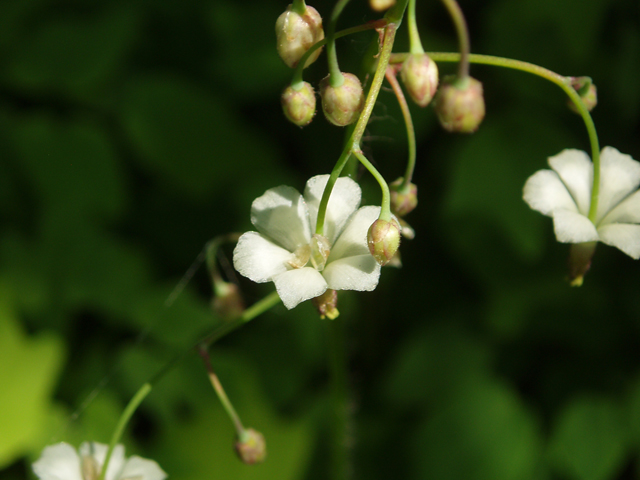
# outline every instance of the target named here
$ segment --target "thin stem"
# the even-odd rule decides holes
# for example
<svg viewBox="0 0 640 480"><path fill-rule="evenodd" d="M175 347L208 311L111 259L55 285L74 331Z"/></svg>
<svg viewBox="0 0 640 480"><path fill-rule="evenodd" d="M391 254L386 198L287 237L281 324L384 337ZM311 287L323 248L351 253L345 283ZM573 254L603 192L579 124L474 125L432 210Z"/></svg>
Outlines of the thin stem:
<svg viewBox="0 0 640 480"><path fill-rule="evenodd" d="M409 107L401 87L396 76L396 70L392 67L387 67L386 78L393 90L396 96L403 115L407 131L408 151L408 161L401 189L408 188L411 182L416 160L416 145L415 132Z"/></svg>
<svg viewBox="0 0 640 480"><path fill-rule="evenodd" d="M201 344L198 348L198 352L202 358L209 377L213 387L223 407L229 416L239 438L245 430L245 429L239 417L220 382L219 378L215 373L211 364L210 358L207 347Z"/></svg>
<svg viewBox="0 0 640 480"><path fill-rule="evenodd" d="M335 39L335 32L338 19L343 10L350 0L339 0L335 5L331 16L327 31L327 50L328 66L330 74L329 80L331 87L336 88L341 87L344 83L344 77L340 70L337 58Z"/></svg>
<svg viewBox="0 0 640 480"><path fill-rule="evenodd" d="M450 15L454 23L459 42L460 56L460 61L458 73L459 80L463 80L467 78L469 74L469 66L470 44L468 29L462 10L456 0L442 0Z"/></svg>
<svg viewBox="0 0 640 480"><path fill-rule="evenodd" d="M527 62L499 57L485 55L471 54L468 61L477 64L482 64L503 67L527 72L546 79L560 87L567 95L574 104L582 118L586 128L590 143L594 174L590 206L588 216L589 220L595 224L599 198L600 176L600 150L598 137L594 122L579 94L571 84L571 77L565 77L545 68ZM435 52L427 54L435 61L448 62L459 61L460 55L456 53L448 53ZM406 57L406 53L391 58L392 63L401 63Z"/></svg>
<svg viewBox="0 0 640 480"><path fill-rule="evenodd" d="M344 323L339 319L327 323L329 331L329 364L331 384L332 412L332 446L331 465L332 469L330 478L334 480L347 480L350 476L350 466L348 445L349 427L348 396L347 358L345 348L345 330Z"/></svg>
<svg viewBox="0 0 640 480"><path fill-rule="evenodd" d="M354 150L353 153L378 182L380 186L382 193L381 210L379 218L382 220L391 221L390 198L389 188L384 178L363 154L361 150Z"/></svg>
<svg viewBox="0 0 640 480"><path fill-rule="evenodd" d="M408 26L410 49L410 54L420 54L424 53L424 50L421 41L417 26L415 8L416 10L416 0L409 0L407 14Z"/></svg>
<svg viewBox="0 0 640 480"><path fill-rule="evenodd" d="M128 422L135 411L140 404L152 389L152 385L149 383L144 383L128 404L122 414L117 424L107 451L100 475L99 480L104 480L113 450L120 439Z"/></svg>
<svg viewBox="0 0 640 480"><path fill-rule="evenodd" d="M304 15L306 11L306 5L304 0L293 0L292 3L291 11L292 11L300 15Z"/></svg>

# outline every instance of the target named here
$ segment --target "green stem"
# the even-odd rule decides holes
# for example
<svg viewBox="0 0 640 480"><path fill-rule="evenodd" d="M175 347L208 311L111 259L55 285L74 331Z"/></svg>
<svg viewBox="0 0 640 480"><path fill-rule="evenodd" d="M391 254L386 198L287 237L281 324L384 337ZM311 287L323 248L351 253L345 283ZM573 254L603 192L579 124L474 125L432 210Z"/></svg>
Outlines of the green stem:
<svg viewBox="0 0 640 480"><path fill-rule="evenodd" d="M361 150L354 150L353 153L379 183L382 193L381 210L379 218L382 220L389 221L391 220L390 200L389 186L383 177L364 155Z"/></svg>
<svg viewBox="0 0 640 480"><path fill-rule="evenodd" d="M588 216L591 222L595 224L599 198L600 176L600 150L598 137L594 122L586 106L571 83L571 77L565 77L545 68L527 62L499 57L485 55L471 54L468 60L475 64L482 64L503 67L530 73L546 79L560 87L567 95L574 104L582 118L586 128L590 143L594 174L590 206ZM457 62L461 56L457 53L428 52L428 54L434 61L447 62ZM407 53L392 57L391 62L396 63L402 63Z"/></svg>
<svg viewBox="0 0 640 480"><path fill-rule="evenodd" d="M335 5L331 16L327 31L327 50L328 66L330 75L329 79L331 87L336 88L341 87L344 83L344 77L340 70L337 58L335 39L335 32L338 19L343 10L350 0L339 0Z"/></svg>
<svg viewBox="0 0 640 480"><path fill-rule="evenodd" d="M393 90L396 96L403 115L407 131L408 149L408 160L403 182L401 189L408 188L411 182L416 162L416 145L415 132L409 107L401 87L397 79L395 69L392 67L387 67L386 78Z"/></svg>
<svg viewBox="0 0 640 480"><path fill-rule="evenodd" d="M142 384L142 386L130 401L123 412L117 424L107 451L100 475L99 480L104 480L113 450L120 439L128 422L135 411L140 404L152 389L152 385L149 383Z"/></svg>
<svg viewBox="0 0 640 480"><path fill-rule="evenodd" d="M468 29L465 18L459 5L455 0L442 0L450 15L454 23L459 42L460 56L458 75L458 80L465 80L469 74L469 66L470 44Z"/></svg>
<svg viewBox="0 0 640 480"><path fill-rule="evenodd" d="M306 5L304 0L293 0L292 3L291 11L292 11L300 15L304 15L306 11Z"/></svg>
<svg viewBox="0 0 640 480"><path fill-rule="evenodd" d="M348 404L348 393L347 358L345 348L345 329L343 321L337 319L331 322L326 322L329 330L329 364L331 383L332 413L332 447L331 464L332 470L329 478L333 480L345 480L349 478L350 466L348 444L349 423Z"/></svg>
<svg viewBox="0 0 640 480"><path fill-rule="evenodd" d="M416 0L409 0L407 14L408 26L410 49L410 54L423 54L424 52L417 26L415 9L416 7Z"/></svg>
<svg viewBox="0 0 640 480"><path fill-rule="evenodd" d="M319 206L316 229L316 233L322 235L326 213L326 210L332 189L335 184L351 154L361 150L359 144L369 120L379 93L389 61L395 38L397 27L397 23L389 23L386 27L382 47L380 53L377 67L361 113L351 136L346 143L340 156L330 175Z"/></svg>

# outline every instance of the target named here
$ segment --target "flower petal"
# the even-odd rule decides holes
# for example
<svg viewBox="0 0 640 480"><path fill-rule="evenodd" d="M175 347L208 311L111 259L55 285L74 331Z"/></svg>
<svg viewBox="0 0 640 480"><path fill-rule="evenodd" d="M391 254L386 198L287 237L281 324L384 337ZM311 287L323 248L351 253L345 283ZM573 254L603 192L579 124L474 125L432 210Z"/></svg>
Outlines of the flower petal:
<svg viewBox="0 0 640 480"><path fill-rule="evenodd" d="M274 276L282 273L288 270L287 263L292 257L292 253L277 245L260 234L256 232L246 232L239 239L233 253L233 263L235 268L239 273L255 282L262 283L271 281Z"/></svg>
<svg viewBox="0 0 640 480"><path fill-rule="evenodd" d="M361 200L361 190L358 184L350 178L346 177L339 177L336 182L331 193L325 216L324 235L332 245L344 227L346 221L357 209ZM305 187L304 197L309 209L311 228L315 231L319 206L329 175L321 175L310 178Z"/></svg>
<svg viewBox="0 0 640 480"><path fill-rule="evenodd" d="M600 159L601 163L600 186L596 223L599 224L608 213L635 190L640 186L640 162L635 161L631 156L621 153L613 147L606 147L602 150Z"/></svg>
<svg viewBox="0 0 640 480"><path fill-rule="evenodd" d="M318 296L325 292L327 288L327 283L321 274L313 268L309 267L296 269L277 275L273 278L278 294L286 308L291 309L304 301Z"/></svg>
<svg viewBox="0 0 640 480"><path fill-rule="evenodd" d="M620 224L609 224L597 229L602 242L619 249L636 260L640 258L640 225Z"/></svg>
<svg viewBox="0 0 640 480"><path fill-rule="evenodd" d="M142 458L138 456L132 456L127 461L121 474L121 479L123 480L135 478L137 479L152 480L163 480L168 476L155 461Z"/></svg>
<svg viewBox="0 0 640 480"><path fill-rule="evenodd" d="M626 223L631 224L636 223L640 223L640 190L639 190L629 196L621 202L615 207L603 218L599 224L601 227L607 224L622 223Z"/></svg>
<svg viewBox="0 0 640 480"><path fill-rule="evenodd" d="M558 241L564 243L579 243L591 241L597 241L599 237L595 227L587 217L579 213L567 210L557 210L553 212L554 228L555 234Z"/></svg>
<svg viewBox="0 0 640 480"><path fill-rule="evenodd" d="M309 243L311 234L308 215L308 210L303 198L298 191L291 187L285 186L280 186L267 190L262 196L257 198L252 204L251 213L251 221L258 231L272 240L277 244L292 252L299 246Z"/></svg>
<svg viewBox="0 0 640 480"><path fill-rule="evenodd" d="M371 225L378 217L380 213L380 207L369 206L359 208L349 219L344 229L333 246L327 263L346 257L370 254L367 242L367 232Z"/></svg>
<svg viewBox="0 0 640 480"><path fill-rule="evenodd" d="M378 283L380 274L380 265L368 251L366 255L351 256L339 259L331 263L323 270L322 274L327 282L329 288L336 290L344 290L371 291L375 289Z"/></svg>
<svg viewBox="0 0 640 480"><path fill-rule="evenodd" d="M105 478L107 480L115 480L119 479L120 473L124 465L125 458L124 453L124 445L119 444L114 447L110 460ZM104 463L108 449L107 445L95 442L85 442L79 447L80 456L91 456L96 460L99 467L101 470Z"/></svg>
<svg viewBox="0 0 640 480"><path fill-rule="evenodd" d="M593 182L593 166L589 157L586 152L574 149L567 149L548 159L548 163L559 176L567 188L582 215L587 215L589 210L591 193Z"/></svg>
<svg viewBox="0 0 640 480"><path fill-rule="evenodd" d="M577 212L578 209L571 195L557 173L551 170L540 170L531 176L526 182L523 191L523 198L532 209L540 212L548 216L552 216L553 210L558 209L573 211Z"/></svg>
<svg viewBox="0 0 640 480"><path fill-rule="evenodd" d="M33 465L33 471L40 480L83 480L81 474L80 458L74 447L64 442L46 447L43 451L41 456Z"/></svg>

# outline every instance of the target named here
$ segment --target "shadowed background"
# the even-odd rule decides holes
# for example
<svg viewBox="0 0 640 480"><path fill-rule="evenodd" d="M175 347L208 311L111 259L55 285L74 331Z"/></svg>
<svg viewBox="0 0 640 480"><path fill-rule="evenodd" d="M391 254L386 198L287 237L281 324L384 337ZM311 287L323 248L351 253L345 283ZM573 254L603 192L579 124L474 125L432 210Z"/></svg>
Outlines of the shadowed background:
<svg viewBox="0 0 640 480"><path fill-rule="evenodd" d="M33 478L30 467L45 445L64 440L77 446L86 439L107 443L126 402L168 359L220 322L209 307L211 289L203 269L170 309L163 303L208 239L228 232L249 230L250 202L269 188L286 183L302 191L307 178L330 171L340 152L343 133L319 116L304 131L290 125L281 114L278 96L292 74L275 53L274 23L288 2L213 0L3 0L0 4L0 469L5 480ZM412 108L417 132L419 207L406 218L416 230L416 239L402 243L402 269L385 268L375 293L340 293L340 320L347 325L352 390L350 439L354 478L455 480L640 479L640 265L613 248L600 245L583 288L571 289L564 281L567 246L555 242L551 220L531 211L521 199L523 182L563 148L589 148L582 120L566 108L563 93L554 85L528 74L472 65L472 75L484 83L488 117L473 136L446 135L437 124L432 108ZM123 439L128 452L155 459L173 479L327 479L329 394L327 385L326 326L308 302L289 312L280 305L214 346L212 362L245 424L265 433L270 457L261 466L243 466L232 453L233 431L194 353L161 381L140 408ZM567 75L590 75L597 86L600 102L593 115L602 142L640 159L640 6L633 0L461 0L471 31L473 51L530 61ZM363 148L390 182L403 174L406 158L405 129L392 93L382 90ZM418 16L425 50L456 50L453 27L439 1L418 3ZM341 69L356 72L374 34L367 32L337 42ZM362 1L352 1L338 24L340 29L375 18ZM238 282L249 305L271 291L273 285L254 285L226 270ZM365 203L380 204L380 191L367 173L359 172ZM326 75L326 56L321 56L304 77L315 85ZM332 2L309 3L328 19ZM407 50L406 29L401 30L395 51ZM453 72L456 66L441 64L441 73Z"/></svg>

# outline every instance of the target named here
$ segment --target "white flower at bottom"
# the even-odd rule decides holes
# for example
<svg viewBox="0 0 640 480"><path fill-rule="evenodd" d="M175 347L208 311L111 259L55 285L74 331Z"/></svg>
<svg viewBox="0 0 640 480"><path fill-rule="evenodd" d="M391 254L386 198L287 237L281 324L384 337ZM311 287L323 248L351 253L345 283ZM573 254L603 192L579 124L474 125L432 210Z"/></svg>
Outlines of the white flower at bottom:
<svg viewBox="0 0 640 480"><path fill-rule="evenodd" d="M74 447L64 442L46 447L41 456L33 465L34 474L41 480L98 480L108 449L107 445L94 442L85 442L80 446L79 453ZM154 461L135 456L125 459L123 445L117 445L114 449L106 473L105 480L164 480L167 475Z"/></svg>
<svg viewBox="0 0 640 480"><path fill-rule="evenodd" d="M381 268L369 251L367 244L367 231L380 214L380 207L367 206L358 209L361 197L361 190L357 183L346 177L339 178L333 188L326 211L323 236L314 235L320 201L329 176L323 175L311 178L307 183L303 196L292 187L282 186L268 190L253 202L251 210L251 221L258 231L244 233L240 238L233 254L234 268L244 276L258 283L274 282L277 291L285 306L290 310L302 302L323 294L327 289L344 290L371 291L377 286Z"/></svg>
<svg viewBox="0 0 640 480"><path fill-rule="evenodd" d="M553 218L555 234L559 242L575 244L598 241L615 247L635 259L640 258L640 192L638 188L640 184L640 163L611 147L604 147L600 157L600 184L598 206L594 223L588 217L593 181L593 165L588 155L583 151L568 149L549 159L549 164L553 170L540 170L529 178L524 187L524 199L531 208Z"/></svg>

